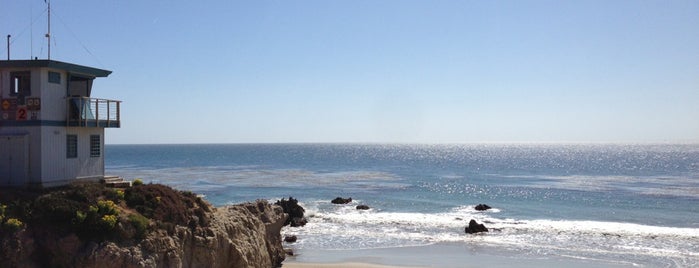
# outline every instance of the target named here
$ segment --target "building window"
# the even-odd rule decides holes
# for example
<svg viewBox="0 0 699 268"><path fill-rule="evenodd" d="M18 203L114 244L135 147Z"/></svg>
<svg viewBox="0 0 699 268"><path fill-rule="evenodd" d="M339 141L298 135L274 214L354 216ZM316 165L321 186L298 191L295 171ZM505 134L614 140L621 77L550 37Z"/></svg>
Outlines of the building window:
<svg viewBox="0 0 699 268"><path fill-rule="evenodd" d="M101 140L100 135L91 135L90 138L90 156L93 157L100 157L101 155Z"/></svg>
<svg viewBox="0 0 699 268"><path fill-rule="evenodd" d="M78 150L77 135L68 135L66 136L67 152L66 157L69 158L77 158L78 154Z"/></svg>
<svg viewBox="0 0 699 268"><path fill-rule="evenodd" d="M61 82L61 74L57 72L48 71L48 79L49 83L60 84Z"/></svg>
<svg viewBox="0 0 699 268"><path fill-rule="evenodd" d="M14 96L19 95L23 96L27 96L31 95L30 84L31 80L30 71L24 71L22 72L11 72L10 77L11 75L11 84L10 95Z"/></svg>

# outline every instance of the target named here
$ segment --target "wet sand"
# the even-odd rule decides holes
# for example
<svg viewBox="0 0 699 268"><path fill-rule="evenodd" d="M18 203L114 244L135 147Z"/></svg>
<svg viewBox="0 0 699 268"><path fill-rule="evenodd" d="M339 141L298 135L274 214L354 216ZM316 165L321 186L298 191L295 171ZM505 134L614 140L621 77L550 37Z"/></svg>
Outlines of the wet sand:
<svg viewBox="0 0 699 268"><path fill-rule="evenodd" d="M505 250L495 247L445 243L432 245L408 247L350 250L307 250L301 249L295 250L295 256L289 256L283 264L283 268L318 268L322 267L335 268L343 267L352 268L389 268L438 267L442 268L457 267L557 267L575 268L592 267L634 267L638 265L621 260L615 261L558 256L533 256L514 251Z"/></svg>

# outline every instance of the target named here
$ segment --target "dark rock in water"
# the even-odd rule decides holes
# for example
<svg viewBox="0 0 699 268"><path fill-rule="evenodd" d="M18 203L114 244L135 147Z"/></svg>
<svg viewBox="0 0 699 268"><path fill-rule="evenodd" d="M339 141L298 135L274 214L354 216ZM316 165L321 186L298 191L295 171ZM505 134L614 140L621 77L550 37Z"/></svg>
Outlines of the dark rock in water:
<svg viewBox="0 0 699 268"><path fill-rule="evenodd" d="M347 204L352 202L352 198L346 198L346 199L341 197L337 197L331 201L331 203L336 204Z"/></svg>
<svg viewBox="0 0 699 268"><path fill-rule="evenodd" d="M288 249L284 249L285 253L290 256L294 256L294 253L292 249L290 249L286 248Z"/></svg>
<svg viewBox="0 0 699 268"><path fill-rule="evenodd" d="M485 204L478 204L475 208L475 210L480 211L484 211L490 209L491 209L491 207Z"/></svg>
<svg viewBox="0 0 699 268"><path fill-rule="evenodd" d="M370 207L366 205L360 205L356 206L356 209L359 210L366 210L370 209Z"/></svg>
<svg viewBox="0 0 699 268"><path fill-rule="evenodd" d="M293 235L289 236L285 236L284 241L288 243L293 243L297 241L297 236Z"/></svg>
<svg viewBox="0 0 699 268"><path fill-rule="evenodd" d="M305 218L297 218L299 217L291 219L290 224L291 227L299 227L303 226L307 223L307 219Z"/></svg>
<svg viewBox="0 0 699 268"><path fill-rule="evenodd" d="M488 229L482 224L478 224L475 220L471 219L468 226L465 229L465 233L472 234L482 232L488 232Z"/></svg>
<svg viewBox="0 0 699 268"><path fill-rule="evenodd" d="M281 206L285 214L286 212L289 216L285 222L284 226L291 224L292 227L303 226L307 222L304 217L305 209L298 204L298 200L294 199L294 198L290 196L288 200L284 199L276 201L275 204ZM293 223L296 222L296 224Z"/></svg>

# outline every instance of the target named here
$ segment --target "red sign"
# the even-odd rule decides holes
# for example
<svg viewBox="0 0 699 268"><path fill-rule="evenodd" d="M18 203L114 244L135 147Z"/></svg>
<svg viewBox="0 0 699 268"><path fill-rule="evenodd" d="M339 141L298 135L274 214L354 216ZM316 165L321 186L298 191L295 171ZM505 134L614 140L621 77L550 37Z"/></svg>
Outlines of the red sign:
<svg viewBox="0 0 699 268"><path fill-rule="evenodd" d="M26 107L20 107L17 109L16 116L16 120L19 121L27 120L27 118L28 116Z"/></svg>

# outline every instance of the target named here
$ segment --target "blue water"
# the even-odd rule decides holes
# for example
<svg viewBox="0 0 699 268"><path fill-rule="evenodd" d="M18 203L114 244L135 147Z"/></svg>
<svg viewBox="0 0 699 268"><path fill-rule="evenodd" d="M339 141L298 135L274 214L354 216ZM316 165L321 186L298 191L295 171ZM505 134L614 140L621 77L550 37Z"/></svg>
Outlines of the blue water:
<svg viewBox="0 0 699 268"><path fill-rule="evenodd" d="M202 194L216 206L259 199L275 200L291 196L300 200L306 208L310 222L306 227L284 230L303 238L293 246L299 249L362 249L426 245L440 243L477 243L519 252L524 256L602 260L617 264L682 267L699 265L699 145L519 144L425 145L337 144L219 144L215 145L106 145L106 166L108 174L160 183ZM463 228L471 218L484 223L494 231L476 236L464 235ZM345 206L330 205L329 201L337 196L352 197L356 202ZM472 208L481 202L495 208L486 212L476 212ZM370 211L355 211L356 204L370 205Z"/></svg>

